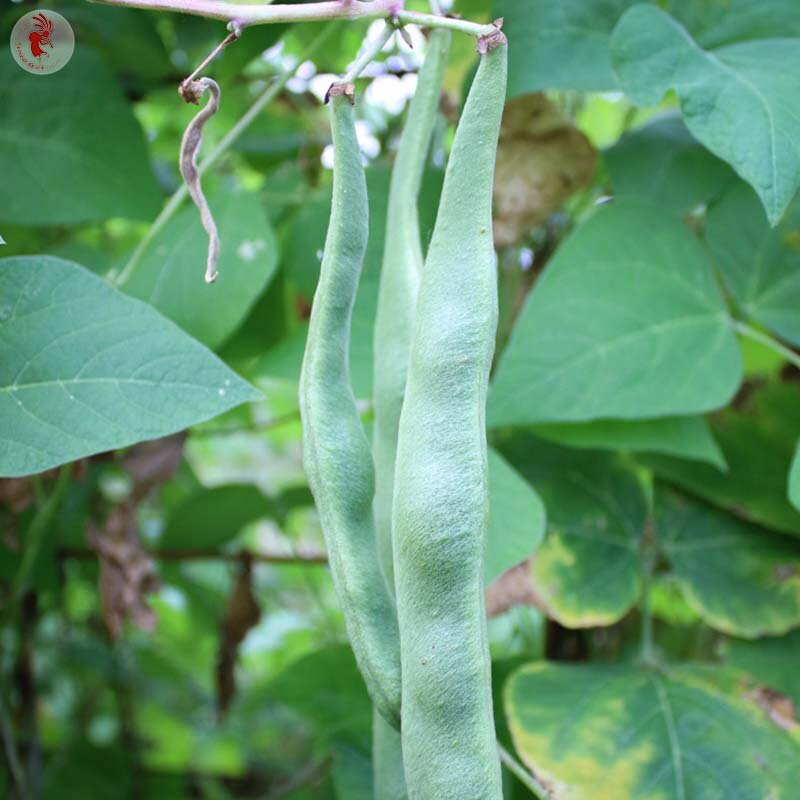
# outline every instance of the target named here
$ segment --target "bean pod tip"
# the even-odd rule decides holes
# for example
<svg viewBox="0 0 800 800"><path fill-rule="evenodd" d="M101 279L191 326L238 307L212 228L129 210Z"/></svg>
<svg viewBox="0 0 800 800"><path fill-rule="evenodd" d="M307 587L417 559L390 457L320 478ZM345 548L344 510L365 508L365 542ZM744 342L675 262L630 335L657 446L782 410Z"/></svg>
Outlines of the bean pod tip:
<svg viewBox="0 0 800 800"><path fill-rule="evenodd" d="M478 54L483 55L491 51L500 46L507 45L507 38L501 29L504 21L502 17L493 21L492 25L495 28L488 34L478 38L476 47Z"/></svg>
<svg viewBox="0 0 800 800"><path fill-rule="evenodd" d="M355 105L355 85L352 83L333 83L327 91L323 102L327 105L332 97L341 96L347 97L350 101L351 105Z"/></svg>

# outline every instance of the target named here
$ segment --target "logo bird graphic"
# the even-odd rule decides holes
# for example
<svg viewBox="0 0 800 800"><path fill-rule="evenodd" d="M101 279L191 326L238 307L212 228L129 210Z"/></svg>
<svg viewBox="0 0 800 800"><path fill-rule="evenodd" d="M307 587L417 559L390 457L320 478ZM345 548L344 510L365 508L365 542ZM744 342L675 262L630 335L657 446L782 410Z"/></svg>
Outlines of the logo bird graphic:
<svg viewBox="0 0 800 800"><path fill-rule="evenodd" d="M52 50L53 44L51 37L53 33L53 24L42 12L33 17L34 23L34 29L29 35L30 46L31 54L38 59L43 55L50 55L42 48L49 46Z"/></svg>

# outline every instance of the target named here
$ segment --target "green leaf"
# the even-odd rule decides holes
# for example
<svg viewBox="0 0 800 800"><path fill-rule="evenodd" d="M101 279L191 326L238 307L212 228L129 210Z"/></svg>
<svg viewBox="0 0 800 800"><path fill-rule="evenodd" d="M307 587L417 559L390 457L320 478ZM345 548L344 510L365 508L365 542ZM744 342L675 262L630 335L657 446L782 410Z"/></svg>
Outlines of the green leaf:
<svg viewBox="0 0 800 800"><path fill-rule="evenodd" d="M123 289L126 293L148 302L190 334L211 348L219 347L244 319L275 273L278 261L276 238L257 195L226 192L213 197L210 204L218 227L221 243L218 280L210 286L203 280L208 244L197 209L192 205L185 208L154 238Z"/></svg>
<svg viewBox="0 0 800 800"><path fill-rule="evenodd" d="M692 460L703 461L725 469L724 458L706 420L699 416L686 416L644 420L600 420L581 423L546 423L532 426L536 435L562 445L583 449L604 449L628 452L646 452L667 454Z"/></svg>
<svg viewBox="0 0 800 800"><path fill-rule="evenodd" d="M43 78L23 71L9 58L0 59L0 106L3 110L3 124L0 130L0 214L3 221L28 225L69 224L93 220L105 220L116 216L147 219L159 212L159 193L149 161L143 135L110 70L92 50L79 44L69 64L58 72Z"/></svg>
<svg viewBox="0 0 800 800"><path fill-rule="evenodd" d="M331 738L346 739L368 746L371 740L372 708L364 684L349 645L334 645L311 653L296 660L265 687L263 701L274 703L277 699L314 723L319 733Z"/></svg>
<svg viewBox="0 0 800 800"><path fill-rule="evenodd" d="M505 705L517 751L539 779L552 788L552 796L574 800L727 800L734 797L755 799L793 797L800 767L800 735L797 728L788 733L769 719L741 672L717 667L678 667L662 670L622 665L562 665L535 662L514 673L505 689Z"/></svg>
<svg viewBox="0 0 800 800"><path fill-rule="evenodd" d="M687 491L733 512L744 519L800 537L800 514L787 499L787 478L800 434L800 390L793 384L771 384L756 392L737 408L727 409L712 419L712 430L722 450L728 469L724 472L708 465L657 455L638 456L638 460L653 470L658 477Z"/></svg>
<svg viewBox="0 0 800 800"><path fill-rule="evenodd" d="M737 173L755 188L773 225L778 222L800 184L800 98L795 90L794 77L800 70L800 40L787 38L765 39L732 43L712 50L703 50L679 23L662 10L650 5L638 5L628 10L619 21L611 40L612 59L623 89L637 105L656 105L670 88L678 94L686 124L695 137L715 154L732 165Z"/></svg>
<svg viewBox="0 0 800 800"><path fill-rule="evenodd" d="M0 360L0 475L22 475L34 473L77 458L170 434L261 396L206 349L145 304L116 292L99 278L75 264L46 256L0 259L0 338L5 356Z"/></svg>
<svg viewBox="0 0 800 800"><path fill-rule="evenodd" d="M645 204L615 202L603 208L564 241L527 299L489 389L488 420L490 426L617 417L629 419L692 414L720 407L734 395L741 378L741 357L728 313L702 247L682 223Z"/></svg>
<svg viewBox="0 0 800 800"><path fill-rule="evenodd" d="M722 2L708 2L704 0L670 0L668 8L694 35L700 45L706 48L713 48L737 42L758 39L772 39L789 37L800 38L800 17L795 0L761 0L757 3L747 0L726 0Z"/></svg>
<svg viewBox="0 0 800 800"><path fill-rule="evenodd" d="M561 0L557 2L546 0L496 0L492 17L504 17L504 31L514 46L509 48L508 98L545 89L573 89L589 91L614 90L618 85L609 54L610 36L619 17L635 0Z"/></svg>
<svg viewBox="0 0 800 800"><path fill-rule="evenodd" d="M373 776L372 763L367 753L360 748L354 747L344 743L337 743L334 748L332 774L337 800L373 800Z"/></svg>
<svg viewBox="0 0 800 800"><path fill-rule="evenodd" d="M484 561L484 583L488 584L508 569L521 562L533 553L541 543L545 526L545 509L535 490L491 447L488 452L490 509Z"/></svg>
<svg viewBox="0 0 800 800"><path fill-rule="evenodd" d="M660 492L657 496L655 522L657 542L669 561L674 575L682 586L686 599L710 627L728 634L750 638L771 634L781 634L800 624L800 543L737 519L729 515L671 493Z"/></svg>
<svg viewBox="0 0 800 800"><path fill-rule="evenodd" d="M726 662L747 672L761 683L787 695L793 699L796 707L800 707L800 670L796 667L800 662L800 629L782 637L764 638L754 641L746 641L730 639L725 643L724 652Z"/></svg>
<svg viewBox="0 0 800 800"><path fill-rule="evenodd" d="M138 85L144 80L153 82L159 80L167 81L175 72L163 41L158 32L159 14L138 9L100 6L91 7L78 0L59 1L58 8L66 17L75 31L76 41L84 47L89 46L102 52L105 59L124 79Z"/></svg>
<svg viewBox="0 0 800 800"><path fill-rule="evenodd" d="M215 549L231 541L247 524L263 518L271 518L275 516L274 504L254 486L244 485L228 485L199 491L188 498L170 513L159 542L162 548L200 548Z"/></svg>
<svg viewBox="0 0 800 800"><path fill-rule="evenodd" d="M613 624L636 603L641 591L640 542L648 512L647 494L640 477L616 457L605 453L567 450L519 432L500 448L501 452L537 490L547 509L547 534L533 561L532 576L536 592L549 615L568 627L584 627Z"/></svg>
<svg viewBox="0 0 800 800"><path fill-rule="evenodd" d="M754 192L745 183L737 181L711 208L707 216L706 239L712 256L737 304L749 318L760 323L793 344L800 344L800 201L794 202L780 224L772 229Z"/></svg>
<svg viewBox="0 0 800 800"><path fill-rule="evenodd" d="M667 114L655 118L644 125L622 136L618 142L604 152L604 159L615 195L621 199L634 198L649 200L663 209L682 214L707 203L736 177L727 164L714 156L691 135L678 114Z"/></svg>

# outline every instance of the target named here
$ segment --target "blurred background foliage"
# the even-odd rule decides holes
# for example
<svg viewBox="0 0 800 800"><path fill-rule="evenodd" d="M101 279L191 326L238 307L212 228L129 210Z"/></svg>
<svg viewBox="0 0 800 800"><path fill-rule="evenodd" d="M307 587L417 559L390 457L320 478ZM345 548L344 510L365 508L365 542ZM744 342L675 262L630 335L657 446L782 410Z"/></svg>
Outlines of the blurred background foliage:
<svg viewBox="0 0 800 800"><path fill-rule="evenodd" d="M371 708L350 650L327 569L321 530L302 471L296 385L329 212L331 152L322 96L379 23L334 24L320 45L321 24L251 28L206 70L224 88L221 110L205 129L203 153L211 151L276 76L296 67L295 76L204 176L222 239L219 283L210 289L201 281L207 243L194 207L186 203L152 236L149 226L180 182L176 159L183 130L196 109L181 102L175 87L225 34L222 22L62 0L49 1L76 28L76 56L60 74L33 80L7 58L0 59L0 227L3 256L44 253L73 261L111 281L128 271L121 290L151 304L261 390L265 398L170 437L77 461L16 609L6 601L0 634L2 731L8 769L0 771L0 796L21 780L34 798L174 798L371 798ZM663 691L687 694L755 727L749 734L799 757L793 702L800 702L797 660L800 649L800 515L787 496L786 483L800 431L797 369L770 344L740 340L745 366L710 366L680 410L669 404L681 386L654 382L636 414L596 393L585 413L561 415L565 397L577 396L585 373L556 390L526 372L525 359L543 329L559 336L580 314L551 283L525 303L543 268L557 259L578 271L572 287L591 296L607 279L580 269L610 242L646 252L663 270L696 274L710 258L725 280L727 301L791 344L800 340L796 291L797 207L773 230L753 192L686 130L673 91L656 106L638 108L623 94L608 54L610 34L629 1L542 4L537 0L457 0L453 10L479 22L503 16L512 45L510 83L494 189L501 307L497 369L489 408L492 505L486 572L499 738L545 774L575 779L582 792L598 778L534 738L559 733L549 704L579 705L581 683L607 679L631 719L614 719L637 742L666 757L671 750L647 728L648 711L662 696L637 694L642 643L650 660L715 664L712 676L676 671ZM371 237L353 324L352 379L369 426L374 318L391 162L426 44L423 32L410 30L413 49L396 36L359 85L358 125L370 191ZM735 42L800 36L794 0L748 16L743 3L661 2L709 50ZM26 534L59 478L52 472L0 481L0 580L8 600L25 551ZM473 41L456 35L419 211L425 242L432 230L448 145L475 59ZM767 261L762 280L783 290L776 305L739 278L759 252ZM598 797L655 797L619 776ZM33 3L14 2L0 9L2 36ZM582 731L604 730L606 707L587 704ZM597 743L576 737L566 746L601 764ZM725 764L740 760L748 742L721 741ZM705 346L700 339L677 348L674 368ZM559 662L579 662L596 673L559 674ZM734 797L690 789L663 797ZM756 697L757 721L735 703ZM530 796L507 774L508 797ZM631 301L656 305L660 287ZM657 202L658 213L639 209L643 197ZM647 251L648 239L667 243L658 254Z"/></svg>

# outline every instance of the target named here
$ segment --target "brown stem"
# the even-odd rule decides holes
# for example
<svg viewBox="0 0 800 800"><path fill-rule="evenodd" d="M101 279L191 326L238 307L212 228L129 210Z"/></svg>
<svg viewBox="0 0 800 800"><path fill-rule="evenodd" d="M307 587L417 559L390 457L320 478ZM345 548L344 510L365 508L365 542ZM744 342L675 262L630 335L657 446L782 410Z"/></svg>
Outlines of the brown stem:
<svg viewBox="0 0 800 800"><path fill-rule="evenodd" d="M164 548L146 551L149 557L162 562L178 562L194 560L204 561L209 560L245 563L248 559L255 563L292 564L327 564L327 555L321 551L297 551L292 554L272 552L257 552L243 551L228 553L211 548ZM66 547L58 550L58 559L94 560L98 557L96 552L88 548Z"/></svg>

